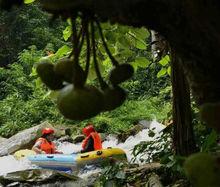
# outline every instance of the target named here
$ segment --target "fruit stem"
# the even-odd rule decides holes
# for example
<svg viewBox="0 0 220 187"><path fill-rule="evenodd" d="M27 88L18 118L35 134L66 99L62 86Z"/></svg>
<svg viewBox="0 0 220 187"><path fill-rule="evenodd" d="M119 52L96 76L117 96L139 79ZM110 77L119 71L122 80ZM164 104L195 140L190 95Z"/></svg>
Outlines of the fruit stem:
<svg viewBox="0 0 220 187"><path fill-rule="evenodd" d="M86 45L87 48L86 61L85 73L86 77L85 77L87 80L89 70L90 62L90 54L91 56L90 49L91 51L90 46L90 37L88 27L88 20L85 20L85 26L84 24L85 30L84 29L86 38L86 43L87 47Z"/></svg>
<svg viewBox="0 0 220 187"><path fill-rule="evenodd" d="M101 89L106 89L104 88L108 87L104 80L102 78L98 65L96 57L96 53L95 40L94 24L93 20L91 23L92 42L93 57L94 65L95 69L98 80L100 84Z"/></svg>
<svg viewBox="0 0 220 187"><path fill-rule="evenodd" d="M103 43L104 49L105 47L106 52L111 60L113 65L114 66L118 66L119 64L113 56L110 51L105 40L102 30L101 26L98 20L97 19L96 17L95 21L97 25L99 32Z"/></svg>
<svg viewBox="0 0 220 187"><path fill-rule="evenodd" d="M71 18L72 26L72 39L73 49L70 55L69 56L70 58L73 54L74 56L74 65L78 65L79 63L79 57L84 41L85 32L83 30L84 28L82 27L77 35L76 22L75 18ZM81 42L80 40L81 37Z"/></svg>

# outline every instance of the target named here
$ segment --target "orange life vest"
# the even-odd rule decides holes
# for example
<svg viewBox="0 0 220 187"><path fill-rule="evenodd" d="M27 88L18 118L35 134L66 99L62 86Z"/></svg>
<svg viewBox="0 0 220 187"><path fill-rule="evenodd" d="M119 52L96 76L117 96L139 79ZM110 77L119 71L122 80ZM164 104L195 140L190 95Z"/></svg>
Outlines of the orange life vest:
<svg viewBox="0 0 220 187"><path fill-rule="evenodd" d="M47 154L54 154L55 152L55 144L53 142L49 142L44 138L40 138L35 142L41 141L42 142L40 146L40 149L46 153Z"/></svg>
<svg viewBox="0 0 220 187"><path fill-rule="evenodd" d="M98 150L102 149L101 137L100 136L97 132L91 132L93 133L89 133L91 134L85 138L82 143L82 148L85 149L87 143L90 137L92 137L94 142L94 150Z"/></svg>

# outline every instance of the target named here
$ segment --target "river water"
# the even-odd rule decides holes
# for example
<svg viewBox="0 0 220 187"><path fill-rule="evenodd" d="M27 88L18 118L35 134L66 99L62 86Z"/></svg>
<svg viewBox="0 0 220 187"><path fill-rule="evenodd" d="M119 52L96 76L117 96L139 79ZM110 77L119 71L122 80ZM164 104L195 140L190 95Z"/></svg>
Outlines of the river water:
<svg viewBox="0 0 220 187"><path fill-rule="evenodd" d="M143 141L150 141L161 135L159 133L165 126L159 123L155 120L150 123L149 128L145 129L144 129L134 136L130 136L124 143L118 143L118 140L113 136L109 135L106 140L106 141L103 142L103 148L111 147L115 147L123 149L126 153L129 162L132 158L132 150L134 146ZM25 159L18 161L11 155L8 156L0 157L0 175L3 175L11 172L23 170L28 169L35 167L30 164L28 160ZM81 144L74 144L66 142L64 142L58 146L58 150L62 151L65 154L71 154L71 153L79 151L81 148ZM153 137L149 137L148 134L149 129L153 130L155 132L155 136ZM139 162L138 158L135 162Z"/></svg>

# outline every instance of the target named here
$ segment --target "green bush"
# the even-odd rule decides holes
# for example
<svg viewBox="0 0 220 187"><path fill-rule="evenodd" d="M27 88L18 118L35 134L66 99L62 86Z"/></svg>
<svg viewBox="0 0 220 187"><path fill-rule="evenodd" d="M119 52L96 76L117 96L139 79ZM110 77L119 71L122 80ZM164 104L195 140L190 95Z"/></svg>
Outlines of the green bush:
<svg viewBox="0 0 220 187"><path fill-rule="evenodd" d="M151 121L151 120L156 119L159 121L161 121L166 118L167 114L167 112L169 112L171 107L170 103L166 102L161 102L160 98L154 97L152 98L143 98L140 100L129 100L125 102L122 106L110 112L101 113L101 114L95 117L90 120L86 120L80 124L85 125L87 121L88 122L92 122L97 126L101 125L102 124L107 124L107 125L106 129L111 133L116 133L120 130L126 130L138 122L138 121L143 119Z"/></svg>

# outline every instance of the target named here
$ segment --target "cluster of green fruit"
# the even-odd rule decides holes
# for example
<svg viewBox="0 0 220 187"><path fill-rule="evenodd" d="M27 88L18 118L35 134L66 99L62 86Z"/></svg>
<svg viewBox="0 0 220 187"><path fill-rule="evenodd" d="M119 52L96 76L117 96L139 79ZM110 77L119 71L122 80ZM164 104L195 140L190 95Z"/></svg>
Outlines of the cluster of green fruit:
<svg viewBox="0 0 220 187"><path fill-rule="evenodd" d="M220 118L220 104L219 102L217 103L206 103L200 106L200 114L201 118L205 123L206 121L207 126L208 126L215 129L216 131L220 132L220 124L219 126Z"/></svg>
<svg viewBox="0 0 220 187"><path fill-rule="evenodd" d="M41 79L49 89L54 90L59 90L59 95L57 99L57 106L60 111L66 118L74 120L81 120L93 117L102 111L107 111L112 110L119 106L124 102L126 98L126 94L124 90L117 85L121 83L130 78L133 74L133 67L128 64L121 64L111 70L109 77L110 84L101 90L93 86L86 85L86 76L85 72L80 65L74 65L73 59L68 58L60 60L55 64L48 62L42 62L38 64L37 68L37 72Z"/></svg>
<svg viewBox="0 0 220 187"><path fill-rule="evenodd" d="M219 160L220 160L219 154L215 155L211 155L210 153L205 153L199 152L201 153L196 153L189 156L185 162L184 164L184 168L187 176L191 182L192 184L192 186L199 187L218 187L220 186L220 182L219 178L220 174L220 164Z"/></svg>
<svg viewBox="0 0 220 187"><path fill-rule="evenodd" d="M110 111L120 106L126 100L126 92L118 85L121 83L132 77L134 72L133 67L129 64L119 64L114 58L108 48L104 38L100 24L96 16L90 12L84 10L82 11L72 8L76 5L76 1L64 0L40 0L42 7L46 10L53 13L55 17L56 15L65 18L69 17L71 19L72 33L72 41L73 47L72 52L69 57L58 61L57 63L53 64L49 62L41 62L37 67L37 72L43 82L44 82L46 86L52 90L59 90L59 95L57 99L57 105L59 110L66 118L74 120L84 120L92 117L103 111ZM113 68L109 75L109 85L104 81L99 70L99 68L96 56L96 48L97 44L95 40L95 22L98 29L104 47L113 65ZM96 73L100 86L99 88L86 84L86 80L88 75L91 55L93 56L93 61ZM86 45L87 53L85 69L82 68L79 62L80 50L81 52L85 37L86 39ZM82 26L77 32L76 23ZM81 18L81 24L79 23L79 19L76 21L77 17Z"/></svg>

